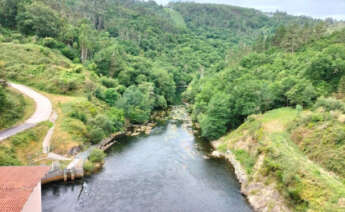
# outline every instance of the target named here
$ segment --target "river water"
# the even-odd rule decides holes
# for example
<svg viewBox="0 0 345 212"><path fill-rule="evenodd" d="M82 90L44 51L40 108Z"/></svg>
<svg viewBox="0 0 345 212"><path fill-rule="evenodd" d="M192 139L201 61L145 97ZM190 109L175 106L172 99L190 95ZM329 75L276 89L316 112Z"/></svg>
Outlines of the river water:
<svg viewBox="0 0 345 212"><path fill-rule="evenodd" d="M54 183L42 186L43 212L105 212L109 211L134 212L220 212L224 211L231 212L248 212L252 210L244 197L240 194L240 186L230 166L222 159L213 159L208 158L211 148L207 142L198 140L185 125L173 121L169 121L153 129L151 135L124 139L117 143L108 151L105 166L99 173L73 183Z"/></svg>

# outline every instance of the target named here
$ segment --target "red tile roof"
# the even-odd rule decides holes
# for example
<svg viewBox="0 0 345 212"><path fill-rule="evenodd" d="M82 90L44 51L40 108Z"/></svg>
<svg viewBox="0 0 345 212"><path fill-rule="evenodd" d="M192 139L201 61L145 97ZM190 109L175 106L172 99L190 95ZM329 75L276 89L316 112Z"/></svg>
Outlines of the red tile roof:
<svg viewBox="0 0 345 212"><path fill-rule="evenodd" d="M49 167L45 166L27 167L17 167L10 166L6 167L0 167L0 212L20 212L28 199L33 190L40 181L43 176L49 171Z"/></svg>

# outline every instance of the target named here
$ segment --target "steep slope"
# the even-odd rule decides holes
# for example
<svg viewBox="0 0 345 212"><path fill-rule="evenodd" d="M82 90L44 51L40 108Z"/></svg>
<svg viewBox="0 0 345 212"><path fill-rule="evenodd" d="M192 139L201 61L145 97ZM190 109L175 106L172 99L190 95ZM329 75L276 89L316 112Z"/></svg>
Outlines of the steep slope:
<svg viewBox="0 0 345 212"><path fill-rule="evenodd" d="M295 17L279 12L269 15L257 10L228 5L212 4L202 4L187 2L179 2L177 3L170 3L168 6L181 14L189 28L196 33L209 38L216 39L220 39L225 41L229 41L233 44L241 43L250 44L254 42L258 37L259 35L263 34L267 36L273 33L279 25L287 25L295 23L302 24L308 24L312 25L317 23L319 21L306 17Z"/></svg>
<svg viewBox="0 0 345 212"><path fill-rule="evenodd" d="M291 48L291 35L298 36L288 30L273 39L279 40L286 44L286 48L277 47L273 45L268 51L259 52L252 52L238 60L236 64L231 63L223 70L203 77L195 78L186 91L184 95L185 99L192 103L191 107L193 120L197 121L200 125L203 136L209 139L216 139L223 134L229 129L237 128L250 114L264 112L271 109L287 106L294 106L299 105L303 107L311 107L319 96L327 96L337 93L344 93L345 64L344 66L345 52L345 31L341 30L320 38L318 34L310 40L296 48ZM291 53L291 49L296 49L292 52Z"/></svg>
<svg viewBox="0 0 345 212"><path fill-rule="evenodd" d="M80 65L75 65L58 51L52 50L36 44L1 43L0 47L3 51L0 55L0 61L2 61L1 75L35 88L48 97L53 104L53 108L58 114L58 118L52 140L52 150L57 153L68 154L73 147L81 149L86 147L92 143L96 143L113 133L122 130L124 126L124 115L122 111L112 107L92 96L87 97L87 93L93 88L106 89L103 85L100 78ZM1 165L10 165L40 163L50 163L44 159L45 155L42 152L42 143L47 131L51 126L50 122L42 122L32 129L7 139L1 143L0 149ZM39 62L35 58L40 58ZM40 108L40 115L42 111Z"/></svg>
<svg viewBox="0 0 345 212"><path fill-rule="evenodd" d="M289 125L293 124L296 120L308 114L307 111L303 113L289 108L283 108L277 110L271 111L263 115L256 115L250 116L246 122L237 129L214 143L218 151L228 158L235 164L239 161L240 165L236 167L238 172L243 169L242 175L238 175L242 182L242 191L247 195L249 200L254 207L260 211L268 210L275 211L341 211L345 209L344 200L345 191L344 178L333 174L321 166L317 162L310 160L292 140L294 136L287 130ZM326 129L317 132L322 134L328 130ZM312 143L305 145L312 149ZM320 129L314 128L315 132Z"/></svg>

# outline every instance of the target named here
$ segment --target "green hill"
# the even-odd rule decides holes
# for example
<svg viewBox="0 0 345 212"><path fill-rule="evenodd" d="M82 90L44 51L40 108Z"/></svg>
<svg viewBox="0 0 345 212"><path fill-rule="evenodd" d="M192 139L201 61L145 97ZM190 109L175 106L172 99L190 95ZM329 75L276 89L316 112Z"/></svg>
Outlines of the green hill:
<svg viewBox="0 0 345 212"><path fill-rule="evenodd" d="M344 126L344 122L339 122L334 116L330 118L329 113L316 113L308 111L303 112L289 108L283 108L276 110L270 111L262 115L256 115L250 116L246 122L237 129L222 138L217 142L218 150L226 155L228 150L234 155L246 172L248 178L248 182L242 186L247 195L260 201L261 198L271 198L264 204L269 208L273 208L280 204L285 205L293 211L343 211L345 206L343 204L345 192L343 169L334 173L335 167L343 167L344 154L341 153L344 146L341 142L336 146L336 136L331 132L338 128L333 129L334 125ZM277 202L281 200L276 196L270 196L276 189L284 200L282 204ZM320 138L309 139L317 135L324 135ZM320 117L329 117L326 121Z"/></svg>
<svg viewBox="0 0 345 212"><path fill-rule="evenodd" d="M341 211L344 204L344 147L345 37L344 22L331 20L323 21L305 17L297 17L282 13L267 14L256 10L224 5L187 3L171 3L166 8L151 1L119 0L30 0L0 0L0 77L33 87L48 97L59 115L52 140L52 150L65 155L74 147L86 148L117 132L124 130L129 124L144 124L149 122L153 113L183 101L187 102L195 126L200 128L201 136L208 140L222 139L218 149L224 153L231 151L242 164L250 181L267 185L281 196L285 204L294 211ZM0 165L30 164L41 159L41 140L51 124L47 121L0 144ZM0 88L0 128L6 127L26 117L25 100L6 88ZM260 191L251 190L251 195L260 195Z"/></svg>

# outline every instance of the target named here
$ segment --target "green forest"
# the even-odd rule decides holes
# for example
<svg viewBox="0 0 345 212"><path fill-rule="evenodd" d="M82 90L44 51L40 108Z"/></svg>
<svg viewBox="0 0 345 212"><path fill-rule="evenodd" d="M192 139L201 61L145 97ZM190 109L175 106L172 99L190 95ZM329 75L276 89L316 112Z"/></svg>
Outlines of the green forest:
<svg viewBox="0 0 345 212"><path fill-rule="evenodd" d="M21 83L46 93L77 99L67 103L57 103L66 118L61 125L61 129L71 135L73 139L86 145L95 144L112 134L123 130L130 124L144 124L150 121L154 112L168 109L171 105L186 104L194 124L206 142L218 139L250 120L253 114L259 115L271 110L288 107L301 111L306 110L314 111L320 107L327 111L345 112L345 32L343 22L330 19L321 20L303 16L293 16L283 12L265 13L257 10L225 5L188 3L171 3L165 6L158 5L153 1L113 0L0 0L0 79ZM23 116L26 102L3 84L0 88L0 129L8 127ZM0 146L0 165L19 165L22 161L15 156L16 147ZM345 139L344 127L332 122L336 129L334 138L343 149ZM318 114L305 121L300 117L292 130L313 121L325 121L324 117ZM297 198L297 211L308 211L308 204L292 194L286 198ZM343 164L336 163L331 170L343 177ZM303 151L312 151L306 143Z"/></svg>
<svg viewBox="0 0 345 212"><path fill-rule="evenodd" d="M62 1L36 0L31 1L21 0L3 0L0 2L1 42L6 43L21 44L25 45L32 44L43 46L40 51L44 54L48 54L44 48L48 48L59 52L76 64L82 64L83 68L89 70L99 78L99 83L82 91L90 100L93 96L113 107L124 110L124 116L133 123L143 123L149 120L152 111L166 108L167 106L180 102L180 94L185 90L192 80L196 81L200 76L207 75L222 71L233 58L241 54L246 54L252 50L251 45L263 36L267 39L283 24L294 25L307 25L310 30L322 30L322 24L327 24L319 21L304 17L295 17L282 13L278 13L270 17L256 10L227 6L204 5L189 3L180 3L172 4L165 8L152 2L108 0L99 1L85 0L66 0ZM73 94L85 84L81 82L83 77L78 67L71 71L59 70L49 70L44 64L48 62L40 59L35 70L26 64L22 67L17 64L7 63L3 59L3 75L9 79L30 84L36 87L50 92L64 94ZM44 81L34 82L28 78L33 75L48 78ZM291 48L301 45L301 43L292 44ZM280 42L285 45L284 41L275 40L274 44ZM304 38L303 42L309 39L317 38ZM276 37L272 39L281 39Z"/></svg>

